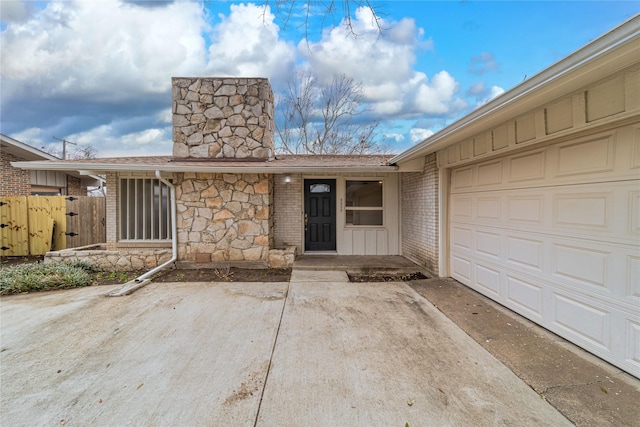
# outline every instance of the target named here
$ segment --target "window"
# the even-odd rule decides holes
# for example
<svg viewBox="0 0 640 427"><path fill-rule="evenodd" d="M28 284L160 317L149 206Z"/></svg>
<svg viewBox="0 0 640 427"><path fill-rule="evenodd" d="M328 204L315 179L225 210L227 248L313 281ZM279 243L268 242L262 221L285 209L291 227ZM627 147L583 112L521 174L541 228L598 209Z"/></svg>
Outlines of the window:
<svg viewBox="0 0 640 427"><path fill-rule="evenodd" d="M167 240L171 239L170 199L168 186L162 183L157 179L132 179L120 179L120 240L144 240L148 241Z"/></svg>
<svg viewBox="0 0 640 427"><path fill-rule="evenodd" d="M310 187L310 193L330 193L331 191L331 186L328 184L311 184Z"/></svg>
<svg viewBox="0 0 640 427"><path fill-rule="evenodd" d="M346 181L346 225L363 226L383 226L383 185L382 181Z"/></svg>

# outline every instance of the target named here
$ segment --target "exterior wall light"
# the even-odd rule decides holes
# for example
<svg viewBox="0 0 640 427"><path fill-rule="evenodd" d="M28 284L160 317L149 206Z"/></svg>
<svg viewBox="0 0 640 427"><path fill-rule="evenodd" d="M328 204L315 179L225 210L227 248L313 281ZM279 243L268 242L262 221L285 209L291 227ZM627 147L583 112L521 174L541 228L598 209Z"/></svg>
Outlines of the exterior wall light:
<svg viewBox="0 0 640 427"><path fill-rule="evenodd" d="M287 175L284 178L284 182L287 183L291 183L291 176Z"/></svg>

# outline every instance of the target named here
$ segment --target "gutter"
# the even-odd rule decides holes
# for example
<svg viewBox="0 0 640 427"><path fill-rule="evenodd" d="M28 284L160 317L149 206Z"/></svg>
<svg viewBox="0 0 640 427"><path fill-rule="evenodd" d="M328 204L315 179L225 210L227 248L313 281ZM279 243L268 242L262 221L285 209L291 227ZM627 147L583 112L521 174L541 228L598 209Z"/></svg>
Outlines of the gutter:
<svg viewBox="0 0 640 427"><path fill-rule="evenodd" d="M177 232L177 220L176 215L177 211L176 206L176 192L175 187L172 183L161 176L161 171L156 169L155 175L159 181L170 187L170 192L172 223L172 258L164 263L126 283L119 288L106 294L107 296L114 297L127 295L144 286L151 282L150 277L172 264L177 260L178 254L178 250L177 241L178 237Z"/></svg>
<svg viewBox="0 0 640 427"><path fill-rule="evenodd" d="M397 172L399 168L395 165L365 166L338 166L324 167L302 166L200 166L196 164L187 166L183 165L172 166L153 164L147 165L138 163L118 164L83 163L78 162L72 163L66 163L61 161L51 162L24 161L11 162L12 166L27 170L58 170L65 171L70 170L79 171L81 175L93 175L111 171L127 171L131 170L140 171L185 172L187 167L190 172L213 173L262 173L273 174L296 173L333 173L370 172L374 173L383 172Z"/></svg>

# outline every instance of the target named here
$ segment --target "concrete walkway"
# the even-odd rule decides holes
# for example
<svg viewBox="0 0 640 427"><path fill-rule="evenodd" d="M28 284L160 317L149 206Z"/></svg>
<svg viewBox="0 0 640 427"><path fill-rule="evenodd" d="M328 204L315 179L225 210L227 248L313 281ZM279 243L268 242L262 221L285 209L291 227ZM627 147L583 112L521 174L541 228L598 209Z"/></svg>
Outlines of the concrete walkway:
<svg viewBox="0 0 640 427"><path fill-rule="evenodd" d="M1 389L0 412L3 425L188 425L287 426L370 425L375 426L474 425L571 425L563 416L406 283L347 283L345 273L295 270L289 283L154 283L127 297L104 298L107 286L0 298L1 341L0 356Z"/></svg>

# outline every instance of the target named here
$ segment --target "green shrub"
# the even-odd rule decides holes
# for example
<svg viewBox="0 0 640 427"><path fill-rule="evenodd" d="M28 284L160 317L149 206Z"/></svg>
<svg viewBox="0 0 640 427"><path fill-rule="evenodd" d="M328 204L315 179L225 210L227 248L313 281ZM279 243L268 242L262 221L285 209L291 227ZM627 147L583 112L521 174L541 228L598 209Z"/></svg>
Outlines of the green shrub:
<svg viewBox="0 0 640 427"><path fill-rule="evenodd" d="M76 265L69 263L53 263L49 264L37 263L35 264L24 264L7 267L0 269L0 295L39 291L70 288L87 286L92 284L93 278L89 271L86 270L86 265Z"/></svg>

